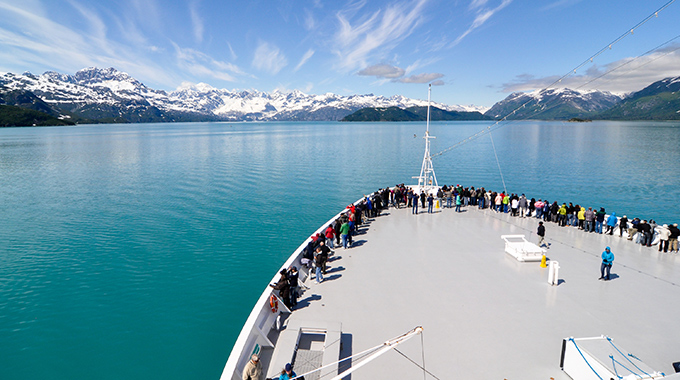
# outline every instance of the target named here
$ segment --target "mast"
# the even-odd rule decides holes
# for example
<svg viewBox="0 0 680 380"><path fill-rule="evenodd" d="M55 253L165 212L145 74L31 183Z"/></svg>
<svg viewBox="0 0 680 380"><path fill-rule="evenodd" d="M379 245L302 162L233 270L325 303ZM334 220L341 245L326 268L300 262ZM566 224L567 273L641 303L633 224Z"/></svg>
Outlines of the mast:
<svg viewBox="0 0 680 380"><path fill-rule="evenodd" d="M430 136L429 132L430 114L431 84L429 84L428 91L428 102L427 115L426 130L424 138L425 140L425 151L423 161L421 168L420 176L418 176L418 185L421 190L429 190L438 186L437 181L432 162L430 151L430 139L437 138L433 136Z"/></svg>

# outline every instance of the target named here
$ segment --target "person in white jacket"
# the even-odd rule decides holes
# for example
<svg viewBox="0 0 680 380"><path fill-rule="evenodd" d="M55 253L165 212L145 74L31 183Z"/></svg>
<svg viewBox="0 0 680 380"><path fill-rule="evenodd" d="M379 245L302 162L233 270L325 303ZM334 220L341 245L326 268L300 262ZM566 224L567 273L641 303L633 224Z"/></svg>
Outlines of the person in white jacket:
<svg viewBox="0 0 680 380"><path fill-rule="evenodd" d="M657 227L657 231L659 236L659 247L658 251L661 252L663 248L663 252L668 252L669 239L670 235L670 231L667 224L664 224L664 225L658 228Z"/></svg>

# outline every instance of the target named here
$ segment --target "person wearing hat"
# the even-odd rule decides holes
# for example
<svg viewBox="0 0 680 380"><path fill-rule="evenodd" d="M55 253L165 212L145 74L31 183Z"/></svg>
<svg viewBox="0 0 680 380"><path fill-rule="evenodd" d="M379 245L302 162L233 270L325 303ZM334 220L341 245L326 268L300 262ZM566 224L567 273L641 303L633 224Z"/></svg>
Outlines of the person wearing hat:
<svg viewBox="0 0 680 380"><path fill-rule="evenodd" d="M264 374L262 369L262 365L257 354L252 354L250 361L246 365L243 371L242 380L264 380Z"/></svg>
<svg viewBox="0 0 680 380"><path fill-rule="evenodd" d="M297 377L297 375L292 369L291 363L287 363L281 373L281 374L278 379L281 380L288 380Z"/></svg>
<svg viewBox="0 0 680 380"><path fill-rule="evenodd" d="M280 271L281 276L279 280L276 284L270 284L270 287L274 288L275 290L279 290L279 295L282 300L288 309L292 309L292 305L290 299L290 284L288 278L288 272L285 268Z"/></svg>
<svg viewBox="0 0 680 380"><path fill-rule="evenodd" d="M658 251L661 252L663 248L664 253L668 252L669 239L670 235L670 230L668 229L668 225L664 224L663 226L658 228L659 240L659 246Z"/></svg>
<svg viewBox="0 0 680 380"><path fill-rule="evenodd" d="M604 252L602 253L601 276L599 279L600 280L610 281L610 271L614 260L614 256L610 249L610 247L606 247ZM604 275L606 270L606 276Z"/></svg>

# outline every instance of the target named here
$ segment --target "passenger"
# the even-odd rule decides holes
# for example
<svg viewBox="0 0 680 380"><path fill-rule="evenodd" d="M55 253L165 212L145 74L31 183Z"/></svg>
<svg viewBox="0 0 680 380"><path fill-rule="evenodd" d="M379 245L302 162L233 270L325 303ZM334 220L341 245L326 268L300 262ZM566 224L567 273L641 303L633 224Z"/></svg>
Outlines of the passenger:
<svg viewBox="0 0 680 380"><path fill-rule="evenodd" d="M549 249L549 247L545 241L545 228L542 221L539 221L539 224L537 230L537 235L539 236L538 245L540 247L544 246Z"/></svg>
<svg viewBox="0 0 680 380"><path fill-rule="evenodd" d="M657 226L658 226L654 220L650 220L649 224L650 228L650 231L647 240L647 247L651 247L656 231Z"/></svg>
<svg viewBox="0 0 680 380"><path fill-rule="evenodd" d="M242 380L264 380L264 374L262 369L262 365L257 354L253 354L243 370Z"/></svg>
<svg viewBox="0 0 680 380"><path fill-rule="evenodd" d="M607 218L606 226L607 224L607 229L605 233L608 233L609 235L613 235L614 230L618 221L617 217L615 212L611 212L613 213Z"/></svg>
<svg viewBox="0 0 680 380"><path fill-rule="evenodd" d="M527 199L523 193L518 200L518 204L520 212L520 217L524 218L526 216L528 207L528 203Z"/></svg>
<svg viewBox="0 0 680 380"><path fill-rule="evenodd" d="M566 203L563 203L558 210L558 221L559 225L563 227L566 226L567 222L567 208Z"/></svg>
<svg viewBox="0 0 680 380"><path fill-rule="evenodd" d="M349 231L350 227L348 222L343 222L340 228L340 234L342 241L343 248L346 249L348 248L348 239Z"/></svg>
<svg viewBox="0 0 680 380"><path fill-rule="evenodd" d="M331 248L335 247L334 243L335 237L335 231L332 225L329 225L325 231L326 244Z"/></svg>
<svg viewBox="0 0 680 380"><path fill-rule="evenodd" d="M550 202L547 200L544 201L543 212L543 220L546 221L550 221L551 219L550 209L551 207Z"/></svg>
<svg viewBox="0 0 680 380"><path fill-rule="evenodd" d="M597 212L596 213L596 218L595 232L601 234L603 233L603 227L604 219L606 214L605 209L601 207L599 211Z"/></svg>
<svg viewBox="0 0 680 380"><path fill-rule="evenodd" d="M542 217L544 204L542 200L539 198L540 199L536 202L534 204L535 209L536 213L536 218L541 219Z"/></svg>
<svg viewBox="0 0 680 380"><path fill-rule="evenodd" d="M321 247L317 247L315 257L315 263L316 267L315 272L316 277L315 281L317 284L323 282L323 272L325 272L326 263L328 258L328 254L324 253Z"/></svg>
<svg viewBox="0 0 680 380"><path fill-rule="evenodd" d="M554 201L552 205L550 207L550 221L560 224L558 223L558 219L559 211L560 207L556 201Z"/></svg>
<svg viewBox="0 0 680 380"><path fill-rule="evenodd" d="M420 197L421 206L424 210L426 204L425 204L427 196L426 196L425 192L421 190Z"/></svg>
<svg viewBox="0 0 680 380"><path fill-rule="evenodd" d="M594 230L595 213L592 209L592 207L589 207L587 211L585 211L585 230L591 234Z"/></svg>
<svg viewBox="0 0 680 380"><path fill-rule="evenodd" d="M670 234L670 230L668 229L668 225L664 224L663 226L658 229L659 237L659 247L658 251L661 252L662 250L662 245L663 247L663 251L664 253L668 252L668 246Z"/></svg>
<svg viewBox="0 0 680 380"><path fill-rule="evenodd" d="M513 196L510 202L511 210L511 215L516 217L517 215L518 217L519 205L519 200L516 196L515 198L514 193Z"/></svg>
<svg viewBox="0 0 680 380"><path fill-rule="evenodd" d="M576 220L575 213L577 209L576 206L574 206L572 202L569 202L569 204L566 209L567 213L567 225L572 226L577 226L577 222Z"/></svg>
<svg viewBox="0 0 680 380"><path fill-rule="evenodd" d="M640 221L638 217L634 218L632 222L631 221L631 226L628 230L628 236L627 240L633 240L634 235L638 232L638 227L640 223Z"/></svg>
<svg viewBox="0 0 680 380"><path fill-rule="evenodd" d="M495 202L495 210L496 212L500 212L503 210L501 210L503 199L504 197L502 193L498 194L497 194L494 200Z"/></svg>
<svg viewBox="0 0 680 380"><path fill-rule="evenodd" d="M338 246L340 246L340 238L341 238L340 234L340 230L343 223L342 224L342 219L341 217L337 219L336 219L334 223L335 239L335 244Z"/></svg>
<svg viewBox="0 0 680 380"><path fill-rule="evenodd" d="M585 207L580 207L580 208L577 214L578 224L578 228L582 230L586 229L585 228L585 214L586 210Z"/></svg>
<svg viewBox="0 0 680 380"><path fill-rule="evenodd" d="M434 198L432 194L429 194L427 198L428 206L428 213L433 213L433 206Z"/></svg>
<svg viewBox="0 0 680 380"><path fill-rule="evenodd" d="M503 211L504 213L508 213L510 210L509 211L510 196L506 194L505 194L502 201L503 207Z"/></svg>
<svg viewBox="0 0 680 380"><path fill-rule="evenodd" d="M651 230L650 226L647 222L646 220L642 220L637 226L639 233L638 239L635 243L639 243L644 246L647 245L647 240L649 235L651 235Z"/></svg>
<svg viewBox="0 0 680 380"><path fill-rule="evenodd" d="M278 379L281 380L289 380L294 378L298 376L296 374L293 370L292 372L292 367L290 363L287 363L281 373Z"/></svg>
<svg viewBox="0 0 680 380"><path fill-rule="evenodd" d="M282 269L280 272L281 277L276 284L270 284L270 287L274 288L275 290L279 290L279 295L282 300L286 306L290 309L292 309L292 305L290 301L290 284L288 278L288 273L286 269Z"/></svg>
<svg viewBox="0 0 680 380"><path fill-rule="evenodd" d="M412 192L411 195L410 202L412 205L412 214L418 214L418 195L414 192Z"/></svg>
<svg viewBox="0 0 680 380"><path fill-rule="evenodd" d="M455 202L456 204L455 211L457 212L461 212L461 208L462 202L461 195L457 193Z"/></svg>
<svg viewBox="0 0 680 380"><path fill-rule="evenodd" d="M669 237L669 246L670 252L674 252L678 253L678 239L680 235L680 230L677 223L674 224L670 226L669 227L670 234Z"/></svg>
<svg viewBox="0 0 680 380"><path fill-rule="evenodd" d="M620 219L619 223L620 237L622 237L623 231L628 229L628 220L626 215L625 215Z"/></svg>
<svg viewBox="0 0 680 380"><path fill-rule="evenodd" d="M299 286L298 281L299 277L299 273L296 266L291 266L288 271L288 275L287 276L290 287L290 303L293 307L297 306L297 300L299 296Z"/></svg>
<svg viewBox="0 0 680 380"><path fill-rule="evenodd" d="M598 280L603 280L607 281L610 280L610 272L614 259L614 254L610 251L610 247L606 247L604 252L602 253L601 276ZM606 270L606 276L604 275Z"/></svg>

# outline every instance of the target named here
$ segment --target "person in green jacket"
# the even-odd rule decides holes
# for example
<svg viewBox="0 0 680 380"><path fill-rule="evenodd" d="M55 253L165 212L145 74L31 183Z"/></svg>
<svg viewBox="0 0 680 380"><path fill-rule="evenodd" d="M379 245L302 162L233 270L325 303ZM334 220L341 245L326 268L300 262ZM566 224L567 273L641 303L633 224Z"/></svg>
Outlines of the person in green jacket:
<svg viewBox="0 0 680 380"><path fill-rule="evenodd" d="M348 248L348 236L350 228L350 227L347 221L346 221L341 225L340 230L340 231L343 247L344 249Z"/></svg>

